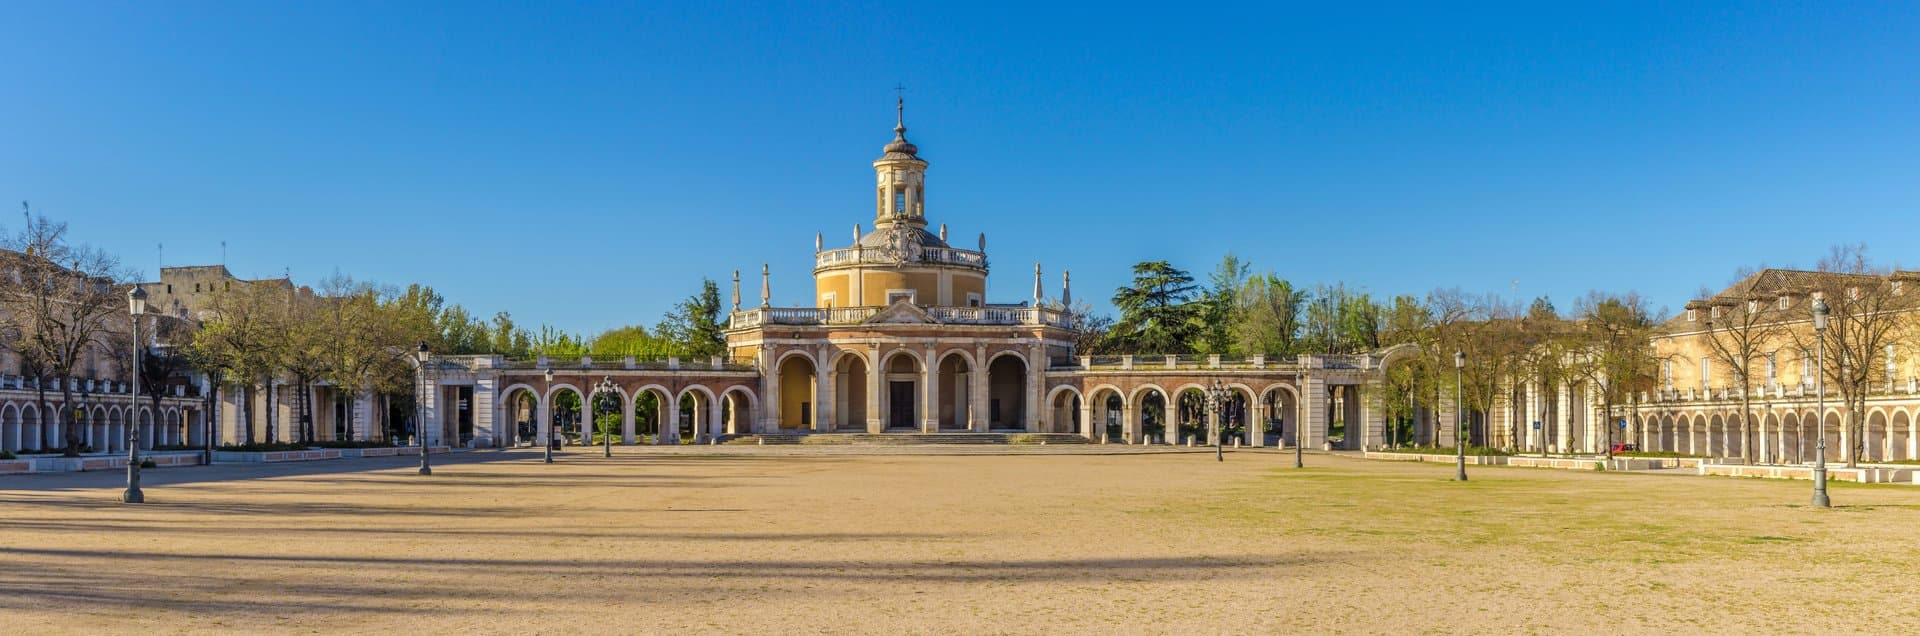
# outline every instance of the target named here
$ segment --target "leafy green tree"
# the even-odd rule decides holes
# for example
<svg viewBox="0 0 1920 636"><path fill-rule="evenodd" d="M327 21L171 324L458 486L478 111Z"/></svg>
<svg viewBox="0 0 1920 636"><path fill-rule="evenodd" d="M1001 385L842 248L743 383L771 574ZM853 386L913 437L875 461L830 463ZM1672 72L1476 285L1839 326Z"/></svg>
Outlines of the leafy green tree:
<svg viewBox="0 0 1920 636"><path fill-rule="evenodd" d="M1192 300L1196 289L1192 275L1163 261L1141 262L1133 266L1134 280L1131 286L1118 288L1111 301L1121 313L1110 334L1115 349L1149 353L1176 354L1191 352L1191 343L1195 341L1198 308Z"/></svg>
<svg viewBox="0 0 1920 636"><path fill-rule="evenodd" d="M1235 310L1238 305L1238 296L1250 276L1250 265L1229 251L1209 276L1210 287L1201 295L1196 312L1200 323L1196 328L1198 339L1193 348L1203 353L1220 354L1236 353L1237 346L1235 326L1240 316Z"/></svg>
<svg viewBox="0 0 1920 636"><path fill-rule="evenodd" d="M1300 335L1307 292L1297 289L1288 281L1272 273L1250 276L1235 297L1235 317L1230 329L1239 350L1248 354L1292 355L1300 352Z"/></svg>
<svg viewBox="0 0 1920 636"><path fill-rule="evenodd" d="M684 356L700 358L722 355L727 351L721 314L722 306L717 284L712 279L703 279L701 291L678 304L675 309L666 314L655 329L655 335L676 345Z"/></svg>

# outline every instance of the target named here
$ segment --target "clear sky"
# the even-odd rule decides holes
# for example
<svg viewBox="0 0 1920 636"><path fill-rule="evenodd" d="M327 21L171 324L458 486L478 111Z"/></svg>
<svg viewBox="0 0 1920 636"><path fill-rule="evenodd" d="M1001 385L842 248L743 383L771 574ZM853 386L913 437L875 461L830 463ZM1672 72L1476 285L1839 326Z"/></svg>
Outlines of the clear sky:
<svg viewBox="0 0 1920 636"><path fill-rule="evenodd" d="M1564 309L1588 289L1635 290L1674 308L1702 285L1722 286L1741 265L1809 265L1833 243L1866 241L1879 259L1915 265L1920 249L1920 3L1655 3L1575 10L1551 1L1439 9L1417 6L1085 5L893 2L856 5L690 3L564 8L557 3L451 4L5 2L0 19L0 201L26 201L152 276L163 244L168 265L226 263L241 276L292 275L309 284L336 270L387 283L426 282L481 315L509 309L519 320L584 332L656 318L706 276L724 282L738 268L752 297L760 263L771 263L775 304L810 305L813 234L838 247L872 217L871 163L891 136L895 83L907 85L909 135L930 162L927 211L966 244L988 232L992 302L1018 302L1030 295L1032 263L1044 262L1050 295L1071 267L1078 298L1106 300L1136 260L1167 259L1202 276L1228 249L1300 283L1343 281L1386 296L1444 287L1552 298Z"/></svg>

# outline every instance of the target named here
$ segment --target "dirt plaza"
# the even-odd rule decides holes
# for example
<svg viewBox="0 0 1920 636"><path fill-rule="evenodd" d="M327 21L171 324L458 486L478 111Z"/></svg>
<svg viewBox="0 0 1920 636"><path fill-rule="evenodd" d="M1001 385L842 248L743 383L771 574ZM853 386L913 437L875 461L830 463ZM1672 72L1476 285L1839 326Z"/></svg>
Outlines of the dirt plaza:
<svg viewBox="0 0 1920 636"><path fill-rule="evenodd" d="M1910 529L1920 526L1920 488L1835 484L1833 510L1807 508L1808 483L1689 476L1481 467L1467 484L1449 482L1452 466L1376 462L1310 453L1306 470L1291 469L1292 455L1270 450L1229 452L1223 464L1208 453L1098 454L1096 449L938 452L768 448L618 448L611 459L576 449L547 466L533 451L480 451L441 456L434 475L422 478L405 458L155 470L147 474L147 506L116 504L117 472L0 477L0 624L37 633L369 632L586 633L1576 633L1911 632L1920 626L1910 582L1920 560Z"/></svg>

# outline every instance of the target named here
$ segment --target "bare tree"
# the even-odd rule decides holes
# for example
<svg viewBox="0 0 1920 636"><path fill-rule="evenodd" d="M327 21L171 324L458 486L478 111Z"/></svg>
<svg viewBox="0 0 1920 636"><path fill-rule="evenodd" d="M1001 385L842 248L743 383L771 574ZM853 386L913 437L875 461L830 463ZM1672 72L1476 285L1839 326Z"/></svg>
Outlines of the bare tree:
<svg viewBox="0 0 1920 636"><path fill-rule="evenodd" d="M1687 310L1706 313L1704 336L1709 360L1728 371L1741 406L1738 416L1742 458L1750 463L1755 459L1753 449L1751 397L1754 391L1754 364L1763 364L1768 353L1790 335L1775 302L1778 297L1760 277L1765 271L1748 275L1727 292L1717 295L1703 295L1702 299L1688 303Z"/></svg>
<svg viewBox="0 0 1920 636"><path fill-rule="evenodd" d="M1913 310L1919 307L1920 290L1913 289L1920 281L1910 272L1896 272L1873 263L1868 257L1865 245L1837 245L1816 266L1823 275L1813 279L1812 287L1831 309L1826 348L1831 363L1825 365L1827 378L1841 395L1850 442L1846 457L1848 467L1856 466L1865 447L1865 401L1876 386L1886 386L1894 380L1887 369L1890 351L1914 339ZM1796 333L1796 337L1809 341L1802 346L1811 352L1811 333Z"/></svg>
<svg viewBox="0 0 1920 636"><path fill-rule="evenodd" d="M1576 306L1579 324L1572 368L1594 388L1601 399L1605 418L1612 418L1616 404L1633 399L1636 392L1650 387L1657 369L1657 360L1649 341L1654 323L1643 299L1636 294L1614 295L1593 291ZM1610 421L1602 422L1607 454L1611 456L1613 426Z"/></svg>
<svg viewBox="0 0 1920 636"><path fill-rule="evenodd" d="M125 300L117 283L127 277L116 257L90 246L73 244L67 240L68 226L28 212L23 230L4 239L4 247L10 251L0 256L6 275L0 278L0 329L7 333L25 362L40 374L58 379L63 404L71 408L76 374L104 343L103 338L125 315ZM65 456L78 456L82 439L73 421L64 423ZM45 404L42 392L42 414L55 413Z"/></svg>

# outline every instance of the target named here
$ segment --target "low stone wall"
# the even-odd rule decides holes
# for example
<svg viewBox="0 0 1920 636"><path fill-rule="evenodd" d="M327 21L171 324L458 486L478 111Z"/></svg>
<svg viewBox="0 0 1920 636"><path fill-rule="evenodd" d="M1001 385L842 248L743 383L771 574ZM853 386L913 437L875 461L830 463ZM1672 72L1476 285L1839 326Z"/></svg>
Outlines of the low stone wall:
<svg viewBox="0 0 1920 636"><path fill-rule="evenodd" d="M1408 461L1438 463L1456 463L1456 455L1431 455L1423 454L1368 451L1363 453L1363 458L1368 459L1395 461ZM1502 456L1465 456L1465 463L1471 465L1505 465L1513 458Z"/></svg>
<svg viewBox="0 0 1920 636"><path fill-rule="evenodd" d="M341 449L325 448L313 448L295 451L246 452L218 451L214 453L216 463L271 463L325 460L347 458L362 458L418 455L418 447L403 446L398 447L348 448ZM430 451L434 454L442 454L451 452L451 448L444 446L436 446Z"/></svg>
<svg viewBox="0 0 1920 636"><path fill-rule="evenodd" d="M1507 465L1519 467L1568 469L1575 470L1602 470L1608 466L1607 460L1590 458L1540 457L1532 457L1516 456L1507 458Z"/></svg>
<svg viewBox="0 0 1920 636"><path fill-rule="evenodd" d="M1763 466L1707 463L1699 466L1699 474L1759 478L1813 480L1815 470L1810 466ZM1827 472L1829 481L1846 481L1862 483L1920 483L1916 478L1916 470L1911 468L1875 467L1848 468L1842 467L1828 467Z"/></svg>
<svg viewBox="0 0 1920 636"><path fill-rule="evenodd" d="M128 457L123 454L90 454L77 457L65 457L57 455L36 455L24 456L17 459L0 461L0 474L97 471L106 470L124 470ZM158 467L200 465L202 456L199 451L148 451L141 454L142 460L150 460Z"/></svg>

